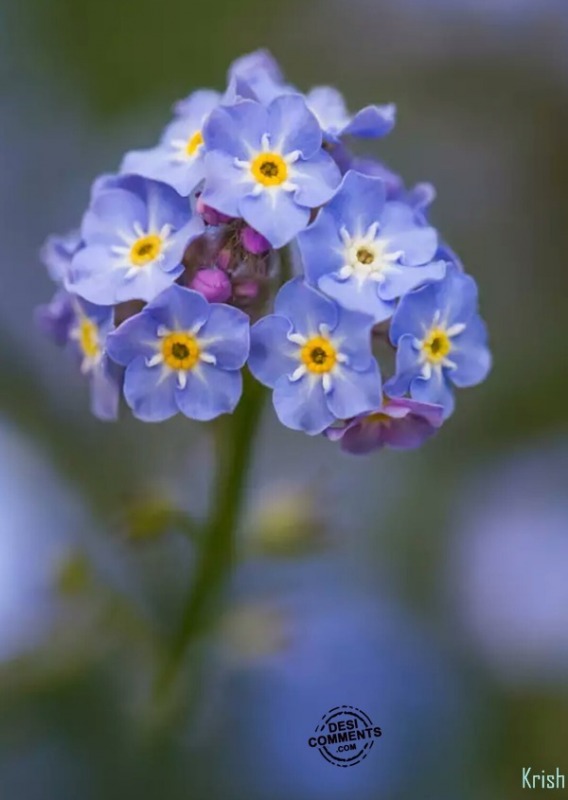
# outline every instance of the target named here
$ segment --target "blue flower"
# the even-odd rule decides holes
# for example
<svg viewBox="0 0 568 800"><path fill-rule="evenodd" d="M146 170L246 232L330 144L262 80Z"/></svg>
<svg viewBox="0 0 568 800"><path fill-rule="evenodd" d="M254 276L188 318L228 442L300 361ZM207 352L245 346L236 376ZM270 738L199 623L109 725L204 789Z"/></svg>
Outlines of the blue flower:
<svg viewBox="0 0 568 800"><path fill-rule="evenodd" d="M331 198L340 180L340 173L334 161L322 148L322 134L319 125L299 95L287 95L274 100L267 109L255 101L245 100L231 107L220 108L214 111L204 129L204 138L208 152L206 156L206 183L202 198L204 203L229 216L242 218L276 247L282 247L291 241L309 222L311 209L321 206Z"/></svg>
<svg viewBox="0 0 568 800"><path fill-rule="evenodd" d="M85 245L73 258L69 288L91 302L103 305L109 305L135 299L149 301L177 279L183 271L182 260L187 245L203 231L203 225L199 217L192 217L189 203L168 186L139 177L124 176L109 184L103 184L99 191L95 192L82 224L82 237Z"/></svg>
<svg viewBox="0 0 568 800"><path fill-rule="evenodd" d="M106 342L108 335L114 328L114 312L112 308L96 306L61 289L57 292L49 305L39 307L36 312L36 320L40 328L59 346L68 346L79 361L82 374L89 378L91 393L91 409L94 415L103 420L115 420L118 415L121 376L120 371L108 359L106 352Z"/></svg>
<svg viewBox="0 0 568 800"><path fill-rule="evenodd" d="M215 91L203 90L194 93L176 105L175 109L178 116L165 130L159 143L155 148L127 153L121 165L121 173L140 175L149 179L161 181L172 187L182 196L189 196L205 178L203 135L203 127L212 110L218 106L221 100L221 95Z"/></svg>
<svg viewBox="0 0 568 800"><path fill-rule="evenodd" d="M447 418L454 410L454 399L451 384L460 387L474 386L485 379L491 367L491 355L487 345L486 326L477 313L478 295L475 281L451 264L443 281L426 286L409 294L402 299L392 321L390 333L392 344L398 347L396 375L384 387L392 396L401 396L407 393L416 400L442 405Z"/></svg>
<svg viewBox="0 0 568 800"><path fill-rule="evenodd" d="M249 365L253 374L261 383L274 389L273 402L280 421L288 427L314 435L322 432L337 419L347 419L377 408L381 402L381 379L378 365L372 355L370 339L372 319L359 313L347 311L296 278L285 285L276 296L275 313L262 319L252 327Z"/></svg>
<svg viewBox="0 0 568 800"><path fill-rule="evenodd" d="M174 285L163 292L139 313L126 321L108 338L108 351L111 358L126 368L124 387L125 398L135 416L144 421L155 422L165 420L180 412L190 418L205 421L234 410L242 394L242 378L240 370L246 361L249 351L249 319L241 310L221 304L211 304L198 292Z"/></svg>
<svg viewBox="0 0 568 800"><path fill-rule="evenodd" d="M343 97L339 91L334 88L322 86L313 88L306 96L306 102L309 108L318 120L326 137L334 142L344 136L351 136L363 138L380 138L391 132L394 127L396 119L396 107L393 103L380 106L374 105L368 106L362 109L354 115L350 114L347 108Z"/></svg>
<svg viewBox="0 0 568 800"><path fill-rule="evenodd" d="M52 235L48 237L40 251L40 259L47 269L50 277L56 283L64 285L69 275L72 261L74 256L82 246L81 235L79 230L74 230L63 236Z"/></svg>
<svg viewBox="0 0 568 800"><path fill-rule="evenodd" d="M381 180L350 171L345 177L339 190L331 202L321 210L314 224L301 233L298 240L304 263L307 280L345 307L371 315L376 323L389 319L394 312L395 300L422 283L442 278L445 271L445 262L431 262L439 244L436 231L424 223L410 206L403 203L385 201L385 184Z"/></svg>

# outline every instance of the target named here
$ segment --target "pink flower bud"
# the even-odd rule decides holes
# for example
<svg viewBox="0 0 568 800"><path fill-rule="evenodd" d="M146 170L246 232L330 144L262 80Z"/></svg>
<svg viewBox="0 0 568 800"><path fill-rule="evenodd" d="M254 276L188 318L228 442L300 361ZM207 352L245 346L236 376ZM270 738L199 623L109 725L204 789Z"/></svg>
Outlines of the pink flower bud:
<svg viewBox="0 0 568 800"><path fill-rule="evenodd" d="M199 196L196 206L197 213L202 216L206 224L216 226L230 222L232 218L206 205Z"/></svg>
<svg viewBox="0 0 568 800"><path fill-rule="evenodd" d="M241 232L241 244L247 251L254 255L259 255L265 253L271 249L271 246L265 237L249 226L245 226Z"/></svg>
<svg viewBox="0 0 568 800"><path fill-rule="evenodd" d="M204 268L198 270L189 285L189 288L193 289L201 293L209 302L224 302L228 300L232 293L232 287L231 282L226 273L219 269L213 268Z"/></svg>

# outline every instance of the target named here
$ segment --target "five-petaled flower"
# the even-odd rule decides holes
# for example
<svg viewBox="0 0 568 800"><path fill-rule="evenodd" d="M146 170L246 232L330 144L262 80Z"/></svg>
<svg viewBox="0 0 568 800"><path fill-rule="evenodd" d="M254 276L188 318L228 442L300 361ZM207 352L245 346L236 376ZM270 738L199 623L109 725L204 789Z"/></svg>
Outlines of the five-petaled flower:
<svg viewBox="0 0 568 800"><path fill-rule="evenodd" d="M102 305L110 305L130 300L150 301L180 276L183 270L182 261L186 246L203 231L201 219L192 216L189 202L168 186L136 176L124 176L109 183L105 182L94 193L90 207L83 220L82 229L83 246L73 258L68 287L88 301Z"/></svg>
<svg viewBox="0 0 568 800"><path fill-rule="evenodd" d="M487 346L486 326L478 314L478 292L474 280L452 265L448 269L444 280L418 289L402 298L391 324L390 335L393 345L397 347L396 374L384 387L393 396L408 394L416 400L442 405L446 418L454 411L454 398L451 386L464 387L476 385L485 379L491 367L491 355Z"/></svg>
<svg viewBox="0 0 568 800"><path fill-rule="evenodd" d="M332 441L340 441L342 450L354 454L365 454L385 447L404 450L418 448L439 429L443 422L444 414L442 406L418 402L408 398L391 398L385 397L382 406L372 413L341 422L325 431L326 436Z"/></svg>
<svg viewBox="0 0 568 800"><path fill-rule="evenodd" d="M144 421L155 422L165 420L180 412L192 419L206 421L235 409L242 392L242 376L240 371L246 361L249 351L249 318L239 309L221 304L211 304L198 292L175 285L163 292L139 313L131 317L108 337L107 348L111 358L126 368L124 387L125 398L135 416Z"/></svg>
<svg viewBox="0 0 568 800"><path fill-rule="evenodd" d="M444 261L433 261L438 245L437 232L420 219L413 208L403 202L386 202L386 187L382 180L350 171L345 177L335 197L319 214L316 221L306 230L301 232L298 238L308 281L347 308L367 313L378 323L391 317L396 307L395 300L422 283L442 278L446 269Z"/></svg>
<svg viewBox="0 0 568 800"><path fill-rule="evenodd" d="M381 379L378 365L372 353L370 343L371 319L359 313L345 310L297 278L285 285L276 297L274 314L260 320L252 328L249 367L259 381L274 390L273 399L276 412L283 425L314 435L322 432L336 420L349 418L375 409L381 404Z"/></svg>
<svg viewBox="0 0 568 800"><path fill-rule="evenodd" d="M318 123L300 95L288 95L275 99L267 108L249 99L230 107L222 107L215 110L204 128L204 138L207 149L206 162L207 178L202 198L206 204L227 215L242 218L267 239L273 247L281 247L289 243L309 223L311 211L329 201L340 181L340 173L334 161L322 148L322 133Z"/></svg>

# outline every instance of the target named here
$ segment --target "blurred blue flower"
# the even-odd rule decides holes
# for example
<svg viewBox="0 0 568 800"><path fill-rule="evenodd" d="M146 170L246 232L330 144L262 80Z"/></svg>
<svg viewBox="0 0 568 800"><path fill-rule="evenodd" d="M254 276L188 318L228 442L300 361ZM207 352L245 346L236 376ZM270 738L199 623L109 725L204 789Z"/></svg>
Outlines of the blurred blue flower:
<svg viewBox="0 0 568 800"><path fill-rule="evenodd" d="M229 663L225 692L220 699L214 741L217 752L222 754L222 770L207 770L205 796L232 796L278 800L340 800L347 795L367 800L383 797L418 797L434 776L445 775L436 797L445 799L460 796L470 735L466 700L452 664L441 654L431 630L422 630L391 596L377 597L345 579L345 561L337 560L293 564L301 589L283 596L273 592L279 578L278 570L263 565L264 582L272 591L263 590L256 601L268 619L256 621L258 645L251 647L252 629L243 634L240 626L234 625L231 639L243 635L249 655L249 663ZM324 712L346 702L364 710L384 732L362 767L338 771L307 744ZM249 572L247 583L247 609L252 609ZM432 719L436 719L436 736L432 737ZM236 730L246 733L235 737Z"/></svg>
<svg viewBox="0 0 568 800"><path fill-rule="evenodd" d="M343 97L339 91L332 87L322 86L311 89L306 96L306 103L319 122L326 137L334 142L344 136L350 136L362 138L377 138L385 136L393 130L396 120L396 106L392 104L379 106L375 105L367 106L353 115L349 113Z"/></svg>
<svg viewBox="0 0 568 800"><path fill-rule="evenodd" d="M335 197L319 214L317 220L306 230L301 232L298 239L308 281L346 308L369 314L378 323L391 317L395 308L395 300L424 282L442 279L446 266L442 261L433 262L438 244L437 232L420 218L412 207L401 202L386 202L386 185L381 180L350 171L345 177Z"/></svg>
<svg viewBox="0 0 568 800"><path fill-rule="evenodd" d="M96 190L82 224L82 236L85 246L74 256L68 288L93 303L108 305L134 299L149 301L175 281L182 271L182 259L187 245L202 232L203 226L199 217L192 217L189 201L180 197L171 187L139 177L122 176L109 185L105 182Z"/></svg>
<svg viewBox="0 0 568 800"><path fill-rule="evenodd" d="M443 422L443 410L441 406L418 402L405 398L385 398L382 405L373 413L361 416L325 430L327 437L333 441L340 441L342 450L354 454L363 454L386 447L405 450L419 447L439 429Z"/></svg>
<svg viewBox="0 0 568 800"><path fill-rule="evenodd" d="M249 319L240 309L220 304L211 304L198 292L174 285L163 292L139 313L126 321L109 337L107 345L110 357L126 368L124 387L125 398L135 416L144 421L155 422L165 420L180 412L189 418L205 421L234 410L242 394L242 378L240 370L246 361L249 351Z"/></svg>
<svg viewBox="0 0 568 800"><path fill-rule="evenodd" d="M393 345L398 347L396 375L386 383L385 390L394 396L403 395L408 392L415 400L443 405L446 418L453 412L455 402L451 386L466 387L478 384L486 378L491 366L491 355L487 345L487 333L485 325L478 314L478 291L474 280L451 264L444 280L421 288L403 297L392 321L390 335Z"/></svg>
<svg viewBox="0 0 568 800"><path fill-rule="evenodd" d="M456 635L466 635L476 654L505 682L527 684L552 683L566 686L568 675L568 501L566 493L566 476L568 472L568 441L564 435L555 441L544 441L518 450L496 465L483 464L481 473L465 486L458 514L457 529L446 566L446 580L450 587L449 607L455 609Z"/></svg>
<svg viewBox="0 0 568 800"><path fill-rule="evenodd" d="M252 328L249 365L254 377L274 390L273 403L280 421L288 427L314 435L320 433L337 419L344 419L373 410L381 404L381 379L378 365L372 354L370 340L372 319L362 314L345 310L304 283L302 279L296 278L280 290L275 301L275 313L258 321Z"/></svg>
<svg viewBox="0 0 568 800"><path fill-rule="evenodd" d="M220 108L214 111L204 129L204 137L206 148L206 182L202 201L216 210L233 217L241 217L268 240L275 247L283 247L309 223L311 209L321 206L331 198L340 180L339 171L334 161L322 148L322 133L315 118L300 95L287 95L272 102L268 108L248 99L234 106Z"/></svg>
<svg viewBox="0 0 568 800"><path fill-rule="evenodd" d="M126 154L121 166L121 173L139 175L152 180L161 181L172 187L182 196L189 196L205 177L204 156L203 127L212 110L218 106L222 97L217 91L201 90L195 92L187 98L176 105L177 118L166 128L158 145L151 149L140 151L132 151Z"/></svg>

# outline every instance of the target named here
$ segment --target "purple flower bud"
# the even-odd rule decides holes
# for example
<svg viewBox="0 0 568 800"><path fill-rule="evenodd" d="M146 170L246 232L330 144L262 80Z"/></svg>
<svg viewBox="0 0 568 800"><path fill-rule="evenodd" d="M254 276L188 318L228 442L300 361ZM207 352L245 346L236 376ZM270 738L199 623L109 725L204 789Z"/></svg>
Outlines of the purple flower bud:
<svg viewBox="0 0 568 800"><path fill-rule="evenodd" d="M225 302L231 297L232 291L231 281L225 272L216 268L204 268L197 271L188 287L201 293L209 302Z"/></svg>
<svg viewBox="0 0 568 800"><path fill-rule="evenodd" d="M197 213L201 215L205 223L209 225L216 226L230 222L232 218L217 211L204 203L201 198L198 198L196 206Z"/></svg>
<svg viewBox="0 0 568 800"><path fill-rule="evenodd" d="M248 252L254 255L259 255L265 253L271 249L271 245L267 239L255 230L249 226L245 226L241 232L241 244Z"/></svg>

